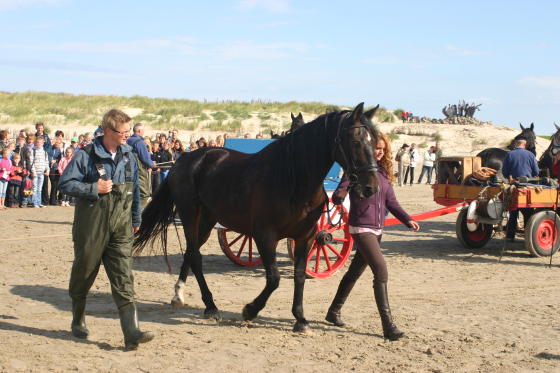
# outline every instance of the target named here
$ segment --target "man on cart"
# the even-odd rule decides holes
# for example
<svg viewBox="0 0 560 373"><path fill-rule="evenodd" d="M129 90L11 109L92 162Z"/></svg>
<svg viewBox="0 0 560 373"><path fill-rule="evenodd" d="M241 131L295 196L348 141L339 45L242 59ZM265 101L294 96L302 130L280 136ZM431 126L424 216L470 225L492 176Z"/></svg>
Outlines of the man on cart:
<svg viewBox="0 0 560 373"><path fill-rule="evenodd" d="M534 154L526 149L526 139L521 138L515 141L515 147L512 151L508 152L503 162L502 171L504 177L516 179L520 177L537 177L540 171ZM512 243L514 240L519 210L511 210L510 213L506 231L506 239ZM523 215L526 222L530 216L531 209L522 208L521 211Z"/></svg>

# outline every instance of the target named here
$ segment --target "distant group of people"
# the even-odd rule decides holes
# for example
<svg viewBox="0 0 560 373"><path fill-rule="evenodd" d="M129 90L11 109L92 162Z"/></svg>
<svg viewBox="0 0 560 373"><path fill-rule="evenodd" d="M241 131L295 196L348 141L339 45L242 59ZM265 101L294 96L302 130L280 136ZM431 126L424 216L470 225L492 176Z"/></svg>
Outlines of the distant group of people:
<svg viewBox="0 0 560 373"><path fill-rule="evenodd" d="M401 186L409 184L411 187L414 183L414 174L417 164L420 159L420 155L414 142L409 146L408 144L404 143L396 153L395 160L398 165L397 175L398 185ZM437 166L437 162L442 156L442 150L439 142L424 151L423 158L422 170L416 183L421 184L425 174L427 178L426 184L431 184L433 171Z"/></svg>
<svg viewBox="0 0 560 373"><path fill-rule="evenodd" d="M0 209L19 207L31 207L42 208L49 205L56 206L70 206L75 200L61 192L58 186L60 177L76 152L93 143L96 137L104 135L101 126L92 133L87 133L67 140L63 131L56 130L52 139L45 131L45 124L39 121L35 126L35 133L29 133L23 129L11 136L7 130L0 130ZM144 126L138 122L134 127L134 135L126 134L128 144L133 145L140 157L142 164L150 175L145 192L147 201L152 192L167 175L172 165L182 153L205 147L223 147L227 134L219 135L214 139L200 138L185 145L178 137L178 132L175 128L165 133L157 133L154 138L144 135ZM246 139L251 136L245 134Z"/></svg>

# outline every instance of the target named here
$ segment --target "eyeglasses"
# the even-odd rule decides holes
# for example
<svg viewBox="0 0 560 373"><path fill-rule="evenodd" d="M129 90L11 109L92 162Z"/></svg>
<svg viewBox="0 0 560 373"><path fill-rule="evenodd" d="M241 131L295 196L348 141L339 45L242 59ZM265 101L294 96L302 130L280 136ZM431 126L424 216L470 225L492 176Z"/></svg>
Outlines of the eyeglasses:
<svg viewBox="0 0 560 373"><path fill-rule="evenodd" d="M130 135L130 129L126 131L119 131L115 129L111 128L111 132L112 131L121 135L122 136L129 137Z"/></svg>

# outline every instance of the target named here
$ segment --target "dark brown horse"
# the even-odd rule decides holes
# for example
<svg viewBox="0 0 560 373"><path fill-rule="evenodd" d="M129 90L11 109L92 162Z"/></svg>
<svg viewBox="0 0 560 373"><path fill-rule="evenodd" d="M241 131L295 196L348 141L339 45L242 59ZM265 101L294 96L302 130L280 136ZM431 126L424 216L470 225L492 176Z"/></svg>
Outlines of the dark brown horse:
<svg viewBox="0 0 560 373"><path fill-rule="evenodd" d="M172 303L182 303L186 278L190 267L197 280L205 307L204 316L219 319L219 313L203 274L200 246L205 243L216 223L235 231L253 237L266 270L266 285L262 292L250 303L245 306L242 313L245 320L252 320L263 309L270 295L279 285L280 277L276 260L276 245L281 238L295 239L294 292L292 313L296 319L294 331L303 332L310 327L304 316L302 301L305 278L306 258L316 234L316 223L325 208L326 194L323 188L324 178L335 161L341 164L352 181L352 187L358 196L369 197L378 190L377 167L373 153L377 140L376 131L371 121L378 107L364 113L362 102L353 110L324 114L254 154L247 154L223 148L203 148L181 156L142 214L142 223L135 242L135 253L139 253L146 244L160 235L166 255L167 229L175 209L182 220L187 246L180 275L175 287L175 296Z"/></svg>
<svg viewBox="0 0 560 373"><path fill-rule="evenodd" d="M481 158L481 163L483 167L489 167L501 172L504 158L508 152L514 149L516 140L521 139L525 139L527 142L526 149L536 155L536 136L534 130L534 124L531 123L530 127L524 127L521 123L520 126L522 132L513 138L506 149L496 148L487 148L476 155Z"/></svg>
<svg viewBox="0 0 560 373"><path fill-rule="evenodd" d="M291 115L292 123L290 129L287 131L282 131L281 134L275 134L271 129L270 133L272 139L277 139L282 137L289 133L290 133L296 130L305 124L303 117L301 112L297 115L299 116L294 116L293 112Z"/></svg>
<svg viewBox="0 0 560 373"><path fill-rule="evenodd" d="M540 176L548 176L546 177L555 176L552 172L554 161L554 155L560 151L560 128L555 122L556 131L551 137L551 141L548 147L539 159L538 164L540 171Z"/></svg>

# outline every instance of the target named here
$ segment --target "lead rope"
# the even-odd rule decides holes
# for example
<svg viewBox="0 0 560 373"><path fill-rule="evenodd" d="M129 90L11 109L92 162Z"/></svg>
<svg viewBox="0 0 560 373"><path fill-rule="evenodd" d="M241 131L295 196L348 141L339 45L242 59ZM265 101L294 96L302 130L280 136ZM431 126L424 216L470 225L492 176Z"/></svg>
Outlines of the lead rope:
<svg viewBox="0 0 560 373"><path fill-rule="evenodd" d="M328 196L326 192L323 187L323 191L325 196L325 210L322 212L327 214L327 221L330 227L330 228L337 227L341 227L345 212L342 208L340 212L340 217L337 223L336 224L332 222L331 215L331 211L336 209L336 204L335 206L334 202L332 207L329 207L329 200Z"/></svg>

